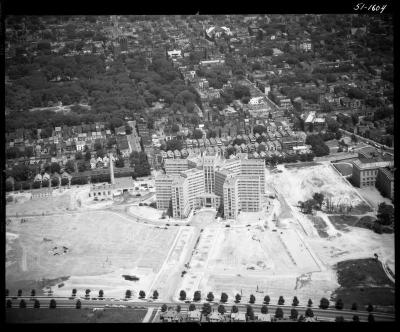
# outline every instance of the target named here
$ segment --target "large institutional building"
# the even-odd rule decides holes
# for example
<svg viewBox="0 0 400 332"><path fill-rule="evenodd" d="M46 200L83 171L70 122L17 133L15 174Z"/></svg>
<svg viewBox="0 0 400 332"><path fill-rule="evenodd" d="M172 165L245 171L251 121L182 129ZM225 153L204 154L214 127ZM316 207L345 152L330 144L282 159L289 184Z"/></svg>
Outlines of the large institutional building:
<svg viewBox="0 0 400 332"><path fill-rule="evenodd" d="M165 160L165 173L156 177L155 181L158 209L165 209L169 207L171 201L173 217L180 218L185 218L189 215L191 210L203 207L212 207L217 209L223 204L225 218L236 218L240 212L255 212L261 209L262 196L265 191L265 165L263 160L257 159L224 159L217 155L205 155L196 162L184 159Z"/></svg>
<svg viewBox="0 0 400 332"><path fill-rule="evenodd" d="M380 155L367 149L367 150L359 152L358 159L352 162L353 166L352 177L353 184L361 188L372 186L376 186L381 191L383 195L391 199L394 199L394 161L392 156L388 155Z"/></svg>

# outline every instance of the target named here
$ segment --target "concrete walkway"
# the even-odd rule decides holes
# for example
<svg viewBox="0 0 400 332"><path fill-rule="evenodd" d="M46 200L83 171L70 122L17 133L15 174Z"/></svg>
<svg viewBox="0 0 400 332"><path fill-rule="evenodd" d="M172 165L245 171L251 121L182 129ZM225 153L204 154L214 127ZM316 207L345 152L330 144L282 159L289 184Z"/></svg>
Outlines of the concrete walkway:
<svg viewBox="0 0 400 332"><path fill-rule="evenodd" d="M144 318L143 319L142 323L148 323L151 316L155 308L153 307L149 307L147 312Z"/></svg>

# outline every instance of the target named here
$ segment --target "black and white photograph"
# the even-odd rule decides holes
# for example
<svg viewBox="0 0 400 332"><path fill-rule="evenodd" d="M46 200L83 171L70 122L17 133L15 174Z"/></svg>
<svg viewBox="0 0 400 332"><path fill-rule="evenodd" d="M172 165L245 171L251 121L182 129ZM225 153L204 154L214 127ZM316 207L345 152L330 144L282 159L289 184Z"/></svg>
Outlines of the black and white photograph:
<svg viewBox="0 0 400 332"><path fill-rule="evenodd" d="M394 63L393 13L385 3L354 3L343 13L289 13L268 13L268 6L259 13L232 14L197 12L190 14L138 14L131 12L116 14L8 14L4 15L4 146L2 191L4 196L5 320L7 324L116 323L181 324L245 323L320 322L395 322Z"/></svg>

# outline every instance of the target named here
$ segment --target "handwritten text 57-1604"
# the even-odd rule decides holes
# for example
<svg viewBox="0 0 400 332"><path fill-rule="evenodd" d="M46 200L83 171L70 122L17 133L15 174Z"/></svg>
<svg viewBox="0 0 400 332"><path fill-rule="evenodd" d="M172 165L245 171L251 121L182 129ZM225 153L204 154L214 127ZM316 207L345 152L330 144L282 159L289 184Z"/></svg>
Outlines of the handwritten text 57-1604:
<svg viewBox="0 0 400 332"><path fill-rule="evenodd" d="M370 5L360 2L362 3L357 3L355 7L353 9L356 11L363 11L376 12L380 11L380 13L384 13L383 12L387 6L387 4L382 5L372 4L368 4Z"/></svg>

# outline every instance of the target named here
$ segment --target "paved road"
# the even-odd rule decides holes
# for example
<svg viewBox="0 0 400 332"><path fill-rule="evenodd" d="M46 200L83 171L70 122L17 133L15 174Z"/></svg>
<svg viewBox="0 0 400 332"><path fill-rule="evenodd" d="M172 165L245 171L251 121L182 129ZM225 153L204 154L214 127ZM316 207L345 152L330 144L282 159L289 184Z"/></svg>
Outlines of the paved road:
<svg viewBox="0 0 400 332"><path fill-rule="evenodd" d="M107 299L101 300L87 300L80 298L82 304L82 308L93 308L109 306L123 306L135 308L141 308L145 309L150 308L159 309L164 302L148 302L145 300L128 301ZM354 315L358 315L361 321L366 321L369 314L369 312L362 310L355 311L347 310L337 310L333 308L325 309L326 310L312 307L311 309L316 317L322 320L334 320L337 316L341 316L346 320L352 320ZM54 297L58 308L75 308L77 299L71 300L68 298ZM288 305L278 305L268 304L268 313L274 314L277 307L282 308L285 317L289 317L292 306ZM396 316L393 314L378 312L372 312L376 321L394 321ZM27 308L32 308L34 303L31 297L20 297L17 299L12 299L13 307L17 307L21 299L25 300L27 304ZM48 308L52 297L42 297L38 296L37 298L40 302L41 308ZM246 310L247 303L238 303L240 304L235 304L241 312L245 312ZM301 306L297 306L296 309L300 315L304 315L307 307ZM260 304L252 304L255 313L260 312L262 305ZM190 304L180 303L182 311L187 311ZM212 309L216 310L220 304L219 302L212 302L211 305ZM165 304L169 307L174 307L179 303L175 302L170 302ZM203 303L200 302L195 304L198 309L201 309ZM228 312L233 304L224 304ZM12 297L6 297L7 300Z"/></svg>
<svg viewBox="0 0 400 332"><path fill-rule="evenodd" d="M381 149L385 149L389 154L393 155L394 149L393 147L389 147L385 145L378 143L372 140L361 136L350 132L343 129L339 129L341 132L346 134L349 136L350 136L354 134L358 139L376 147L376 146L380 148Z"/></svg>

